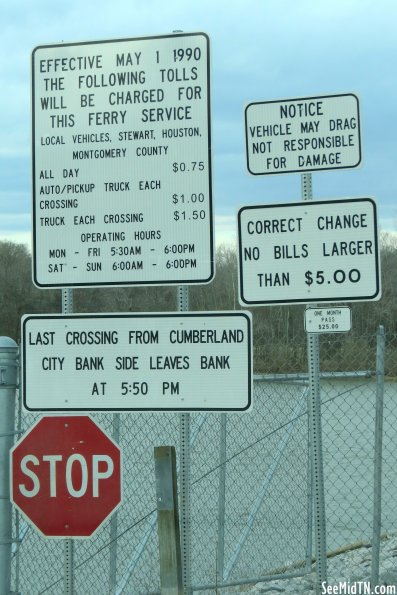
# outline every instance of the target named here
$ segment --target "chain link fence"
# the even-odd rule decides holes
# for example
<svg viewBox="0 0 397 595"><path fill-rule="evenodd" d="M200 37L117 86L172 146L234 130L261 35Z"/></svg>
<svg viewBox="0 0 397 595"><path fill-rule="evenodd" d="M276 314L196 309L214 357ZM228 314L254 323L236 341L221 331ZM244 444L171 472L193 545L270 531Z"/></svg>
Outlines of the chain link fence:
<svg viewBox="0 0 397 595"><path fill-rule="evenodd" d="M188 431L181 436L181 414L151 413L93 414L94 420L120 443L124 459L123 505L90 540L74 540L74 592L78 595L148 595L160 592L153 448L160 445L176 445L178 461L182 451L189 453L179 471L179 484L182 472L188 478L190 507L187 530L191 537L184 545L185 563L189 568L190 590L213 593L220 587L225 594L230 586L311 573L313 568L312 491L307 407L308 377L302 364L306 356L306 337L288 346L291 359L284 364L289 373L272 375L272 350L266 347L266 366L257 349L255 356L260 375L255 375L253 409L244 413L197 413L189 415ZM327 551L331 553L353 547L358 543L370 543L372 538L374 495L374 437L377 385L375 336L352 337L347 335L321 335L320 346L321 392ZM13 590L23 595L64 594L64 545L62 540L43 538L14 511ZM397 533L396 462L397 383L396 379L397 335L386 335L382 487L382 534ZM39 416L19 410L17 421L24 432ZM350 366L346 371L346 355L348 351Z"/></svg>
<svg viewBox="0 0 397 595"><path fill-rule="evenodd" d="M376 564L370 546L376 546L377 537L374 531L379 521L379 537L383 538L397 533L397 501L395 489L397 477L396 463L397 441L396 431L397 401L397 383L394 375L396 370L396 334L386 334L386 357L377 358L376 338L372 336L362 337L362 343L365 347L365 353L355 352L355 369L359 370L363 362L366 367L350 374L348 378L341 378L336 375L322 382L322 421L324 464L324 477L326 500L327 546L330 555L364 547L360 554L351 561L342 579L348 580L361 575L360 579L371 580L371 564ZM381 413L383 407L381 445L376 446L376 420L377 410ZM326 348L344 350L343 344L333 345L328 338ZM372 567L372 577L378 577L379 570ZM366 576L362 576L363 568L367 569ZM379 334L380 344L383 337Z"/></svg>

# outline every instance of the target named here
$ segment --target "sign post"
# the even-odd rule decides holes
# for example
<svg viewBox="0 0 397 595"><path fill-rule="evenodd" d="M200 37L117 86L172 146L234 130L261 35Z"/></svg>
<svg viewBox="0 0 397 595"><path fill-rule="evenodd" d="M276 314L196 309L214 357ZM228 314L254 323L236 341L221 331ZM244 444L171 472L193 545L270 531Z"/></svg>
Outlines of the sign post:
<svg viewBox="0 0 397 595"><path fill-rule="evenodd" d="M314 527L316 554L316 574L317 580L316 591L320 593L320 586L327 578L326 533L325 503L322 446L321 396L320 387L320 359L319 338L318 334L308 332L307 337L307 351L309 378L309 387L310 393L308 405L308 414L311 449L311 470L314 489L313 499L314 503ZM302 201L312 201L312 184L311 173L301 175Z"/></svg>
<svg viewBox="0 0 397 595"><path fill-rule="evenodd" d="M252 175L301 173L302 203L291 205L272 205L268 207L247 207L238 212L240 303L254 305L299 303L330 302L380 299L380 283L375 202L368 199L348 205L349 200L312 202L312 171L354 168L361 164L361 137L358 99L353 93L252 103L245 109L247 168ZM327 575L325 515L322 453L319 340L318 333L308 332L307 343L310 390L309 423L311 440L312 476L314 487L317 593Z"/></svg>
<svg viewBox="0 0 397 595"><path fill-rule="evenodd" d="M74 589L74 540L70 538L64 540L64 591L65 595L73 595ZM61 289L62 305L62 313L64 315L73 313L73 288L69 287Z"/></svg>
<svg viewBox="0 0 397 595"><path fill-rule="evenodd" d="M209 38L203 33L175 34L162 36L42 46L35 48L32 57L33 220L33 278L37 287L63 287L63 314L72 313L72 288L105 285L178 285L185 288L189 284L210 282L214 275L214 251L211 177L210 76ZM176 354L159 358L149 369L169 370L190 368L189 358ZM228 369L231 355L220 355L217 347L212 354L200 356L200 369ZM101 372L103 357L88 360L88 355L76 357L72 371L77 381L81 369ZM146 396L148 382L122 382L122 395ZM64 357L54 354L41 360L42 370L62 372ZM138 357L125 354L116 358L115 370L135 370ZM73 408L65 395L57 410L91 410L97 408L92 399ZM91 397L104 396L108 387L107 380L92 383ZM65 541L65 567L71 569L72 541ZM179 395L179 383L163 380L163 389ZM248 367L249 385L252 381L251 347L249 347ZM249 387L246 404L237 403L237 409L249 407L252 392ZM182 396L176 408L184 411L190 409ZM250 343L251 331L243 330L244 344ZM51 338L46 347L53 347L54 332L49 330ZM124 410L127 399L123 402L117 410ZM138 408L127 403L127 410ZM198 409L204 402L198 398ZM83 368L79 363L84 356Z"/></svg>
<svg viewBox="0 0 397 595"><path fill-rule="evenodd" d="M210 282L214 275L210 113L210 71L209 38L203 33L179 33L164 36L40 46L32 52L33 189L33 278L38 287L59 287L111 285L189 284Z"/></svg>

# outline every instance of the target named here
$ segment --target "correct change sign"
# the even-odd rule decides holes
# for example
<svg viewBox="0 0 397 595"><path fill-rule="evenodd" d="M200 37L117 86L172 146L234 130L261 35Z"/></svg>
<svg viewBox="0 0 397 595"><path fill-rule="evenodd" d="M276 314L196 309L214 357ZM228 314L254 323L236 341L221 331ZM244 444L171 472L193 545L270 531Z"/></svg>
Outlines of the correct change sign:
<svg viewBox="0 0 397 595"><path fill-rule="evenodd" d="M252 349L251 314L246 312L216 312L208 313L154 314L27 315L22 318L23 384L23 400L26 408L35 411L88 410L175 410L182 411L199 410L244 411L251 406L252 380Z"/></svg>
<svg viewBox="0 0 397 595"><path fill-rule="evenodd" d="M372 198L357 199L342 199L259 206L242 207L238 213L239 259L239 280L240 300L241 304L285 304L318 302L369 301L379 299L381 294L378 245L376 204Z"/></svg>
<svg viewBox="0 0 397 595"><path fill-rule="evenodd" d="M114 285L185 284L209 282L214 276L212 194L211 183L210 92L209 77L210 71L209 38L203 33L182 34L35 47L32 58L33 170L33 213L34 283L40 287Z"/></svg>
<svg viewBox="0 0 397 595"><path fill-rule="evenodd" d="M333 95L251 103L247 106L245 112L245 119L247 166L250 173L255 175L278 174L358 167L361 162L361 144L359 106L357 95L352 94Z"/></svg>

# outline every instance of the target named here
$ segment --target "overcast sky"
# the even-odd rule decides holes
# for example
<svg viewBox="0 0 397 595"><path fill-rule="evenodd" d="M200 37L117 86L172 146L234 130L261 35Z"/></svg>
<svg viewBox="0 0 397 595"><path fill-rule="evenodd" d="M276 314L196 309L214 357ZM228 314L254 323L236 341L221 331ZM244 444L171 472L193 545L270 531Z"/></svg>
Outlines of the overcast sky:
<svg viewBox="0 0 397 595"><path fill-rule="evenodd" d="M101 40L167 34L177 30L208 33L211 43L212 89L213 182L215 213L215 233L217 241L235 239L236 208L245 205L299 201L301 197L300 174L253 176L246 171L244 109L251 102L355 92L360 102L362 145L362 164L360 168L313 173L313 198L373 197L378 201L380 229L397 231L396 92L397 37L395 31L397 19L397 3L393 0L229 0L140 0L85 1L69 0L16 0L2 3L0 25L0 238L30 243L31 214L30 58L32 50L39 45L64 42Z"/></svg>

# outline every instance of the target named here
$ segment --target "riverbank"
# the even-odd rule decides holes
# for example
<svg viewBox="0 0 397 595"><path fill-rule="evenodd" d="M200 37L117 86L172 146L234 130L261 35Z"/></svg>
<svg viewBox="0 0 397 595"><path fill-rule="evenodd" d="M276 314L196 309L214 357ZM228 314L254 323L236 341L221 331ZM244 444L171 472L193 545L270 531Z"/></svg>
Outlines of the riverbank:
<svg viewBox="0 0 397 595"><path fill-rule="evenodd" d="M373 592L368 590L371 577L371 570L372 550L371 546L363 546L328 558L327 565L327 584L322 586L322 593L334 593L346 595L359 595ZM240 593L245 592L251 595L274 595L282 593L286 595L299 595L303 594L314 595L315 571L309 575L293 579L281 580L259 583L254 586L240 588ZM397 595L397 535L381 540L379 563L379 586L389 586L395 589L384 589L378 591Z"/></svg>
<svg viewBox="0 0 397 595"><path fill-rule="evenodd" d="M320 592L325 594L348 595L361 595L377 593L370 588L372 552L371 546L363 545L338 553L333 553L327 560L327 583L323 585ZM195 595L211 594L228 595L235 595L243 593L249 595L315 595L315 584L316 576L315 571L302 577L258 583L254 585L244 585L209 591L194 591ZM379 561L379 576L378 587L384 587L377 592L391 595L397 595L397 534L383 539L381 543Z"/></svg>

